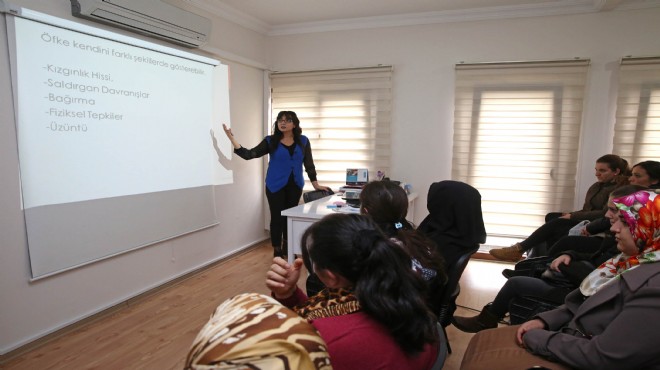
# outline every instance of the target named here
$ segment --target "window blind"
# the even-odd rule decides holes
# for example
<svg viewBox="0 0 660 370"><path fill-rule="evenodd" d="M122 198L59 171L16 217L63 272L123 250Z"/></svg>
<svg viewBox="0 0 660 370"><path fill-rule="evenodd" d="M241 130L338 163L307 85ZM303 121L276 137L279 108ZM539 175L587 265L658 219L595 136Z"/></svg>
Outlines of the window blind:
<svg viewBox="0 0 660 370"><path fill-rule="evenodd" d="M576 188L576 173L584 94L589 60L573 60L568 61L456 64L455 87L455 103L452 178L472 185L481 192L484 219L489 236L525 237L544 223L544 215L550 211L573 211Z"/></svg>
<svg viewBox="0 0 660 370"><path fill-rule="evenodd" d="M621 62L619 77L617 107L613 144L614 152L627 159L631 166L644 160L660 160L660 57L646 57L642 58L624 58Z"/></svg>
<svg viewBox="0 0 660 370"><path fill-rule="evenodd" d="M388 174L390 169L390 129L392 100L392 66L285 73L271 73L272 116L276 117L278 112L284 110L296 111L304 134L310 139L319 182L335 189L345 184L347 168L369 168L370 179L375 178L376 172L380 170ZM306 189L312 189L307 180Z"/></svg>

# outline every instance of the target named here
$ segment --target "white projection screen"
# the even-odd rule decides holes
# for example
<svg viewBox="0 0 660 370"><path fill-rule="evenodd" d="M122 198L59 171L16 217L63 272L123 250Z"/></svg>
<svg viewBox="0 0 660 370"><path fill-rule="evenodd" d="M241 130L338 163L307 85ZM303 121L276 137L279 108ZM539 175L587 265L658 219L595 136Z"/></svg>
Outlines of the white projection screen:
<svg viewBox="0 0 660 370"><path fill-rule="evenodd" d="M222 132L221 122L229 122L229 91L228 68L215 60L201 56L23 9L19 17L7 15L22 194L32 275L34 280L217 224L213 186L232 183L232 173L220 165L217 143L213 139L213 132Z"/></svg>

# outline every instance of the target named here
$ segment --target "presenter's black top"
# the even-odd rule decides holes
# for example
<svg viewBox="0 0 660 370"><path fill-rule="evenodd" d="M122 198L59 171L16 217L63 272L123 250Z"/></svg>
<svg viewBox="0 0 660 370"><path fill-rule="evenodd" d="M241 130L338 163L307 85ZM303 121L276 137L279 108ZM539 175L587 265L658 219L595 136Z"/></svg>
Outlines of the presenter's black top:
<svg viewBox="0 0 660 370"><path fill-rule="evenodd" d="M276 192L282 189L286 184L292 175L298 187L303 188L304 184L304 180L302 176L303 165L311 182L318 181L312 154L311 145L306 136L301 135L301 140L302 146L296 142L290 146L286 146L280 142L277 147L273 152L269 152L271 136L269 136L263 139L256 147L249 149L242 147L234 150L235 154L244 159L248 160L261 157L267 154L271 154L266 178L266 187L272 192Z"/></svg>

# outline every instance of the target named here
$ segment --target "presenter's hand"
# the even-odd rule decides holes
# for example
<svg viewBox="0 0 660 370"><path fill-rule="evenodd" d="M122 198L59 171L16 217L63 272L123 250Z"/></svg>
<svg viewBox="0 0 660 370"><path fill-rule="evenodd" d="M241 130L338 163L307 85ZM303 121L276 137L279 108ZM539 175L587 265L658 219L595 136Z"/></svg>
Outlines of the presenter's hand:
<svg viewBox="0 0 660 370"><path fill-rule="evenodd" d="M524 347L523 337L525 333L531 330L538 329L545 329L545 324L542 320L538 319L534 319L526 322L521 325L520 326L517 331L516 336L517 343L522 347Z"/></svg>
<svg viewBox="0 0 660 370"><path fill-rule="evenodd" d="M287 261L280 257L275 257L271 266L266 276L266 286L274 293L275 298L282 299L289 298L295 292L300 275L303 262L301 258L298 258L294 260L293 264L289 264Z"/></svg>
<svg viewBox="0 0 660 370"><path fill-rule="evenodd" d="M233 134L231 130L231 128L228 128L223 122L223 128L226 134L230 139L233 138Z"/></svg>
<svg viewBox="0 0 660 370"><path fill-rule="evenodd" d="M312 182L312 186L313 186L315 190L319 190L332 191L330 187L319 185L317 181L313 181L315 182Z"/></svg>
<svg viewBox="0 0 660 370"><path fill-rule="evenodd" d="M233 132L232 134L231 128L228 128L223 122L223 129L225 133L229 139L233 146L233 147L237 149L241 147L241 146L238 142L234 137Z"/></svg>

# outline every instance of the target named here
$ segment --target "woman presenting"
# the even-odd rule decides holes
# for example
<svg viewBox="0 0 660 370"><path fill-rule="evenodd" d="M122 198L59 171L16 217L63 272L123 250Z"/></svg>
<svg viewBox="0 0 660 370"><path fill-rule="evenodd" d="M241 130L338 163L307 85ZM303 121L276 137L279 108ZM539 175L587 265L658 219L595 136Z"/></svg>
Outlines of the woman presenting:
<svg viewBox="0 0 660 370"><path fill-rule="evenodd" d="M270 212L270 235L275 257L285 255L282 245L286 248L287 231L286 226L286 217L281 215L281 211L298 205L304 184L302 169L303 165L315 190L330 190L330 188L318 184L312 154L311 146L307 137L303 135L296 112L290 111L280 111L277 116L272 135L266 137L255 147L249 150L241 146L235 138L230 128L223 124L223 128L234 148L234 153L246 160L257 158L269 154L270 158L265 183Z"/></svg>

